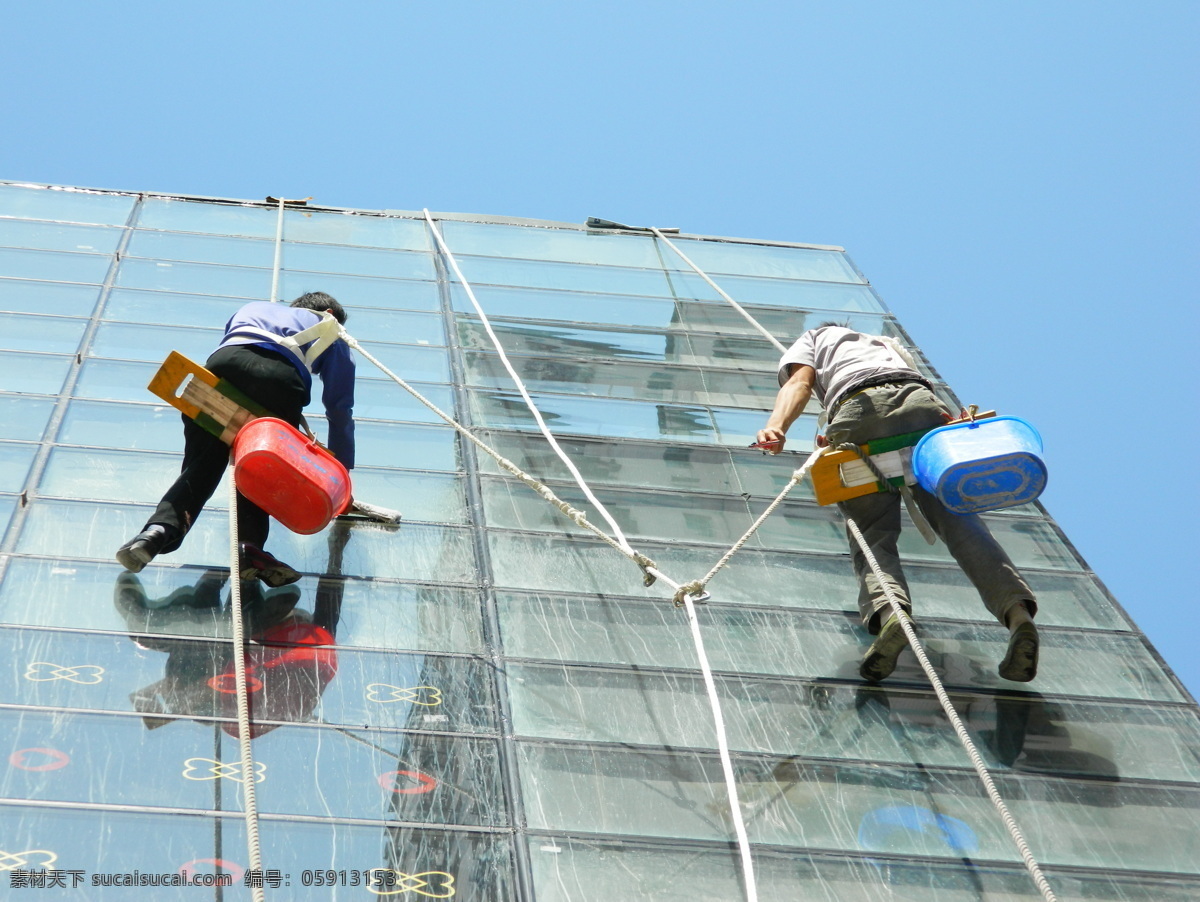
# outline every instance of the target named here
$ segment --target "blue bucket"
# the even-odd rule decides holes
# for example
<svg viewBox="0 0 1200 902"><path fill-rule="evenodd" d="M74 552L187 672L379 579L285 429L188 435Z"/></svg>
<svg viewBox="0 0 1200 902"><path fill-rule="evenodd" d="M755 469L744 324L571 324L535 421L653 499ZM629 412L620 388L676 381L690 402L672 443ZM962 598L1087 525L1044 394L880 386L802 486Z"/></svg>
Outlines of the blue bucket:
<svg viewBox="0 0 1200 902"><path fill-rule="evenodd" d="M913 470L919 484L938 498L948 510L962 514L1002 509L1034 501L1044 489L1047 479L1047 469L1040 455L1043 449L1041 437L1031 424L1020 418L1011 416L997 416L976 421L940 427L926 434L915 447L912 458Z"/></svg>

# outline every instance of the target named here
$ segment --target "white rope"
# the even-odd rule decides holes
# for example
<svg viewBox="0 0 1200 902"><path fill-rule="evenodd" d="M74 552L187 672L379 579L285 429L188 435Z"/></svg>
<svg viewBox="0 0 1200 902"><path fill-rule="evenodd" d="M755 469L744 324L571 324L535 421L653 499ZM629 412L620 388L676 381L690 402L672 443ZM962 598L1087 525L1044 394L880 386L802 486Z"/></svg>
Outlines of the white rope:
<svg viewBox="0 0 1200 902"><path fill-rule="evenodd" d="M559 445L530 396L522 380L512 365L492 327L489 319L479 303L470 284L461 271L453 254L448 247L426 208L423 214L440 249L445 256L480 318L499 355L500 359L534 417L539 428L557 455L561 459L584 494L608 524L621 547L631 554L633 550L619 526L602 503L596 498L571 459Z"/></svg>
<svg viewBox="0 0 1200 902"><path fill-rule="evenodd" d="M282 242L284 219L285 199L281 196L278 200L278 213L274 252L274 257L270 302L274 303L278 301L278 292L281 264Z"/></svg>
<svg viewBox="0 0 1200 902"><path fill-rule="evenodd" d="M786 353L786 347L781 343L746 310L721 288L681 250L663 234L661 230L655 227L649 227L647 230L652 232L655 236L669 247L681 258L716 291L726 301L745 318L769 341L782 353Z"/></svg>
<svg viewBox="0 0 1200 902"><path fill-rule="evenodd" d="M249 866L249 870L261 873L262 863L255 784L256 772L251 744L248 693L246 674L244 623L241 602L241 580L240 553L237 517L238 497L232 460L229 469L230 499L229 530L231 546L231 595L232 631L231 642L234 660L238 734ZM251 886L253 902L263 902L265 896L263 886Z"/></svg>
<svg viewBox="0 0 1200 902"><path fill-rule="evenodd" d="M1049 886L1019 827L996 788L989 771L977 750L917 637L910 618L898 600L890 584L855 521L846 516L846 523L884 591L894 613L898 618L910 645L953 726L991 800L999 813L1020 853L1026 867L1046 902L1057 902L1056 897Z"/></svg>

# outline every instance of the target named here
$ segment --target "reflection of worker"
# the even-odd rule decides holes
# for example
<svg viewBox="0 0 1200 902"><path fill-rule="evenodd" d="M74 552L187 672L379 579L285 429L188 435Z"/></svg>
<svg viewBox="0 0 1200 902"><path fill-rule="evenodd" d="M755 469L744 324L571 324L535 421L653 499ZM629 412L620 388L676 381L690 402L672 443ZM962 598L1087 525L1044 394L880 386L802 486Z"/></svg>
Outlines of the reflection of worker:
<svg viewBox="0 0 1200 902"><path fill-rule="evenodd" d="M348 470L354 466L354 427L352 413L354 390L354 363L347 344L328 331L322 324L345 324L346 312L331 295L314 291L298 298L289 306L257 301L243 306L227 323L223 340L207 362L206 367L286 422L298 426L311 395L312 373L320 375L323 385L322 397L329 424L329 449ZM129 571L138 572L158 554L176 550L222 479L229 457L229 447L185 415L184 420L185 447L181 474L164 496L140 533L116 551L116 559ZM243 579L257 579L276 587L296 581L301 574L262 550L268 534L269 516L239 493L237 505Z"/></svg>
<svg viewBox="0 0 1200 902"><path fill-rule="evenodd" d="M787 429L800 416L814 391L829 415L826 437L830 445L857 444L943 425L949 414L906 354L893 340L860 333L830 322L804 333L780 359L778 378L781 387L766 425L756 437L775 454L785 446ZM988 610L1010 629L1010 641L998 673L1005 679L1027 682L1037 674L1038 636L1032 620L1038 606L1030 589L979 516L951 514L933 495L914 485L911 490L922 512L981 595ZM860 664L862 678L877 682L891 674L907 641L896 614L886 615L890 607L883 587L874 575L856 541L850 536L852 559L860 584L859 605L861 618L870 633L877 637ZM844 515L856 522L899 602L911 614L911 604L897 549L901 526L900 496L883 491L838 503Z"/></svg>

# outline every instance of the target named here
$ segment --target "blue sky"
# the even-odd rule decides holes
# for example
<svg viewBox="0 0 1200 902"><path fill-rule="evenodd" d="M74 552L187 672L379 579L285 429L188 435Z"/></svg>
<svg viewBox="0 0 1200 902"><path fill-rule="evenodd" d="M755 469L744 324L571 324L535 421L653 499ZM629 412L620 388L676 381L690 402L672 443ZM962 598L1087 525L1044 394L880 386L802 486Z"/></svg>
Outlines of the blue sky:
<svg viewBox="0 0 1200 902"><path fill-rule="evenodd" d="M127 2L117 5L47 0L7 9L0 179L244 198L308 196L334 206L490 213L579 222L589 215L701 233L843 245L962 398L1034 421L1045 437L1051 480L1043 501L1090 564L1195 694L1200 694L1196 579L1184 580L1195 546L1196 466L1198 164L1197 51L1200 5L1192 2L812 3L611 2L605 3L212 2L198 5Z"/></svg>

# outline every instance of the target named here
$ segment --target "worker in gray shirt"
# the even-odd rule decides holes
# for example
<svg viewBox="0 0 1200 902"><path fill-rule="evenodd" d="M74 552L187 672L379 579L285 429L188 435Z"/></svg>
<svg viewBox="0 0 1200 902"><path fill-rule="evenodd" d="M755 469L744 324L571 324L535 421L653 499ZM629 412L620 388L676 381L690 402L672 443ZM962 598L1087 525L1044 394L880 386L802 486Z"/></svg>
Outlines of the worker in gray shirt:
<svg viewBox="0 0 1200 902"><path fill-rule="evenodd" d="M815 393L829 415L825 439L830 445L857 444L943 425L950 415L904 349L892 339L864 334L832 322L805 332L781 358L778 371L780 389L766 426L756 434L759 444L776 454L785 447L787 431ZM911 490L921 512L981 595L988 610L1011 631L1006 654L998 669L1001 678L1026 683L1037 675L1038 635L1033 620L1038 605L1029 587L979 516L950 513L934 496L916 485ZM908 641L882 587L852 536L848 534L853 563L860 587L858 604L863 624L875 639L860 664L862 678L876 682L889 676ZM897 548L901 527L900 496L882 491L838 503L844 515L856 522L900 604L911 614L911 603Z"/></svg>

